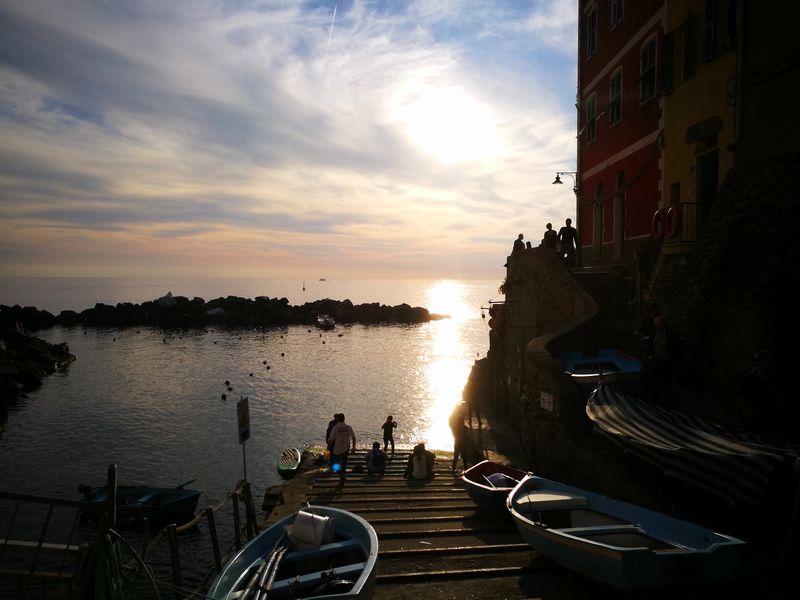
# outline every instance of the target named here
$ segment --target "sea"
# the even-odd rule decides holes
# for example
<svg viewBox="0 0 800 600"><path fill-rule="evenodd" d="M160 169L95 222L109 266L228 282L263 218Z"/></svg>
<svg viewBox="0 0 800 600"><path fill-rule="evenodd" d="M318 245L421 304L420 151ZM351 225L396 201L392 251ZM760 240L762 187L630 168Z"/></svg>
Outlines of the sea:
<svg viewBox="0 0 800 600"><path fill-rule="evenodd" d="M447 318L416 325L378 325L340 324L328 331L306 326L190 329L55 327L33 333L52 344L65 342L77 359L64 369L46 377L41 386L9 409L8 421L0 431L0 490L77 501L79 484L104 485L109 465L117 465L120 485L186 486L202 492L198 510L223 504L218 516L221 542L229 544L233 537L230 495L239 479L249 481L259 510L265 490L282 482L275 467L282 448L319 449L324 445L325 428L335 412L344 412L361 448L382 440L381 425L389 414L399 424L394 437L399 449L424 441L431 450L450 451L453 441L446 419L460 399L472 365L488 353L488 307L502 300L499 280L339 280L56 278L0 278L0 305L34 306L57 315L62 310L80 311L98 304L141 303L167 295L213 299L227 296L286 298L292 306L327 298L362 303L420 306ZM184 588L203 591L214 563L207 527L201 524L179 540ZM157 536L144 557L160 582L169 580L169 557L165 536ZM249 413L249 436L241 440L237 407L245 398ZM137 538L130 545L141 549L143 542Z"/></svg>

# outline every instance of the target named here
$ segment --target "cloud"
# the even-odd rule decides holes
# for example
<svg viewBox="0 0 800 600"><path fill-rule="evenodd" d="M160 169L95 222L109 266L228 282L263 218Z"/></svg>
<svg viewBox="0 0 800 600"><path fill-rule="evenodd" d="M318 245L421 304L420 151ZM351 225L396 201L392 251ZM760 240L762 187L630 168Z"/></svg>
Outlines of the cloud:
<svg viewBox="0 0 800 600"><path fill-rule="evenodd" d="M207 274L264 272L264 257L278 257L292 272L318 272L319 261L331 263L328 270L379 275L382 264L412 276L421 273L446 276L455 264L470 264L473 274L502 278L502 260L518 230L539 230L574 213L574 197L549 185L556 170L569 170L575 157L574 54L563 41L575 37L574 2L553 2L297 2L277 1L140 3L32 0L0 7L0 213L14 241L0 241L0 274L156 274L169 263Z"/></svg>

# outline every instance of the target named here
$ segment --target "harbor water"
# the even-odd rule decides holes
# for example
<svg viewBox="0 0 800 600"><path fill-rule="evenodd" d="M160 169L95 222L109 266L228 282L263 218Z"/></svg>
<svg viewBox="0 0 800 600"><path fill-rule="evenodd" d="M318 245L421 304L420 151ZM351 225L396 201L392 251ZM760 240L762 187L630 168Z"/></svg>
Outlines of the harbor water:
<svg viewBox="0 0 800 600"><path fill-rule="evenodd" d="M275 465L283 447L322 446L327 423L335 412L344 412L361 448L381 439L381 424L390 413L398 423L395 437L398 447L410 447L423 440L432 449L450 450L453 444L446 419L460 398L473 363L488 351L488 304L501 299L498 281L440 280L275 282L248 280L157 281L153 280L1 280L0 304L32 306L58 314L61 309L81 310L97 303L142 302L170 293L209 300L219 297L286 297L292 305L325 298L363 303L421 306L449 317L418 325L338 325L328 332L308 325L267 328L163 330L148 328L51 328L34 334L52 343L66 342L77 360L64 370L46 378L42 386L12 408L0 439L0 486L1 490L78 500L78 484L102 485L109 464L118 464L120 485L140 484L173 487L192 480L190 487L203 491L198 510L219 504L245 476L252 486L258 509L265 489L280 482ZM181 539L181 559L186 587L200 586L214 559L206 530L201 526ZM243 444L238 443L237 401L248 398L251 437ZM219 537L230 539L232 530L222 510ZM167 553L153 548L151 559L168 565Z"/></svg>

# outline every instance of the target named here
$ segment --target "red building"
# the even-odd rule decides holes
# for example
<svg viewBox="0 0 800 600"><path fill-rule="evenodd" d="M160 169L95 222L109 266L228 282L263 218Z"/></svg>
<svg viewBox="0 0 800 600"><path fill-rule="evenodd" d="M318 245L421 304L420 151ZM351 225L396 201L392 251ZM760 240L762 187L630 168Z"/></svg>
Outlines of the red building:
<svg viewBox="0 0 800 600"><path fill-rule="evenodd" d="M578 76L579 106L577 224L580 241L580 265L585 266L631 264L636 251L640 251L650 238L652 218L661 200L663 101L660 91L660 64L666 14L664 1L580 0Z"/></svg>

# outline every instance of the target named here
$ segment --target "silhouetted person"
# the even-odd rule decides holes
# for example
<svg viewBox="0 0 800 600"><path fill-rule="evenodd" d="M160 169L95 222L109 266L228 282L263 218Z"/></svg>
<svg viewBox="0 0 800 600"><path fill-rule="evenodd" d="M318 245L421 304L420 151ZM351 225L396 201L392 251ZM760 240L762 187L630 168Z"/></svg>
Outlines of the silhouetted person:
<svg viewBox="0 0 800 600"><path fill-rule="evenodd" d="M409 459L403 477L418 480L423 480L432 478L434 473L435 456L433 452L426 450L424 443L419 443L414 449Z"/></svg>
<svg viewBox="0 0 800 600"><path fill-rule="evenodd" d="M393 436L393 431L397 426L397 422L393 420L392 415L389 415L382 426L384 447L384 452L388 451L389 444L393 455L395 452L395 444Z"/></svg>
<svg viewBox="0 0 800 600"><path fill-rule="evenodd" d="M469 429L466 424L461 410L461 406L457 406L451 415L449 420L449 424L454 440L453 457L451 470L455 471L460 456L465 471L469 466L469 460L468 456L469 450Z"/></svg>
<svg viewBox="0 0 800 600"><path fill-rule="evenodd" d="M365 460L368 474L383 474L386 466L387 456L385 452L380 448L380 443L376 441L377 442L373 442L372 448L366 455Z"/></svg>
<svg viewBox="0 0 800 600"><path fill-rule="evenodd" d="M330 431L328 442L331 447L331 466L335 469L336 463L340 465L339 470L340 482L344 482L346 473L348 455L350 450L350 443L352 440L352 451L355 452L356 448L356 436L351 426L345 423L345 415L342 413L337 413L336 418L336 423Z"/></svg>
<svg viewBox="0 0 800 600"><path fill-rule="evenodd" d="M523 252L525 248L525 243L524 245L523 237L524 237L522 233L520 233L517 238L514 242L512 250L512 255L517 255Z"/></svg>
<svg viewBox="0 0 800 600"><path fill-rule="evenodd" d="M648 358L651 362L651 399L668 408L670 407L671 395L671 383L674 358L677 348L677 340L667 325L666 318L662 315L658 315L653 320L654 329Z"/></svg>
<svg viewBox="0 0 800 600"><path fill-rule="evenodd" d="M326 431L325 438L329 455L329 459L331 458L332 442L328 440L330 440L330 434L332 429L337 423L337 417L339 413L335 413L332 420L328 423Z"/></svg>
<svg viewBox="0 0 800 600"><path fill-rule="evenodd" d="M544 233L542 241L542 245L555 251L557 247L558 243L558 233L552 229L552 223L546 223L546 229Z"/></svg>
<svg viewBox="0 0 800 600"><path fill-rule="evenodd" d="M744 374L739 383L738 394L742 412L744 427L762 435L773 436L780 435L783 425L782 420L783 416L778 381L778 372L774 356L771 352L763 350L755 354L753 367Z"/></svg>
<svg viewBox="0 0 800 600"><path fill-rule="evenodd" d="M575 266L575 256L578 240L577 230L571 225L572 221L568 217L565 222L565 226L560 229L558 235L558 245L559 255L562 256L567 267L571 268Z"/></svg>

